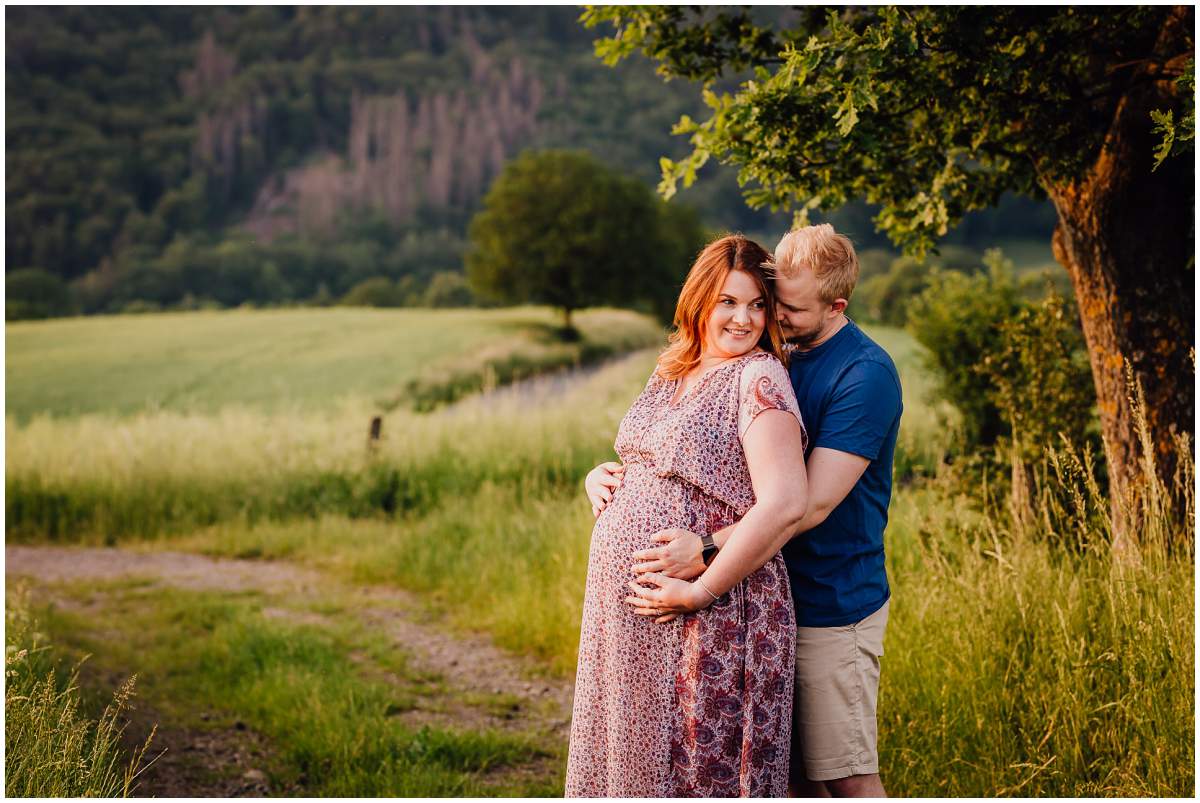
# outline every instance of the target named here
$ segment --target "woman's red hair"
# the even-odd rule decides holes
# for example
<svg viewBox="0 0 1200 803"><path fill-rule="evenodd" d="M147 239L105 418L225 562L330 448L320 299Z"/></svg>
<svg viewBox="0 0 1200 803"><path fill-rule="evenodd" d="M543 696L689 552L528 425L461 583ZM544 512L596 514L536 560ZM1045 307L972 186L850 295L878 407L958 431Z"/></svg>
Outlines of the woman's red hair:
<svg viewBox="0 0 1200 803"><path fill-rule="evenodd" d="M763 267L771 256L758 244L741 235L727 235L716 240L705 247L691 268L680 293L674 317L675 329L670 336L668 348L659 356L657 373L665 379L676 380L685 376L699 364L703 350L706 323L729 273L735 270L745 271L754 280L765 301L766 324L757 346L787 363L782 346L783 340L776 313L772 278Z"/></svg>

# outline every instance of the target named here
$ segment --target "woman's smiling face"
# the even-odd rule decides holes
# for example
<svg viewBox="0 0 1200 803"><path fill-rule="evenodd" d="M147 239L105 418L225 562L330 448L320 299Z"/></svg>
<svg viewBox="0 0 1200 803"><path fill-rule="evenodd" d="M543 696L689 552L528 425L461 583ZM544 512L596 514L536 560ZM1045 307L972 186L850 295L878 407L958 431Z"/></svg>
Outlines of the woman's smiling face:
<svg viewBox="0 0 1200 803"><path fill-rule="evenodd" d="M726 277L715 304L709 316L706 328L705 356L728 358L739 356L753 350L762 336L766 322L766 301L757 283L751 275L741 270L732 270Z"/></svg>

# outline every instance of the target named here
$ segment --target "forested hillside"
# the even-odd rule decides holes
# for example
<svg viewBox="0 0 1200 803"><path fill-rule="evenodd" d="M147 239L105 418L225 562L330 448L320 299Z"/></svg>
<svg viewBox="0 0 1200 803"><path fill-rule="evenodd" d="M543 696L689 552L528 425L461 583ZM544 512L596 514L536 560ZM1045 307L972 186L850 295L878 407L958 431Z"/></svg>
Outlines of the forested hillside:
<svg viewBox="0 0 1200 803"><path fill-rule="evenodd" d="M645 60L607 69L592 54L593 33L578 25L576 8L259 7L253 8L135 7L18 8L7 14L6 268L10 317L166 307L332 301L372 277L387 277L411 303L459 303L466 225L491 181L507 161L526 148L566 147L586 150L613 167L654 184L660 156L681 154L686 143L668 134L678 116L701 106L695 86L663 83ZM746 210L729 170L715 170L676 201L694 205L711 227L776 233L789 218ZM867 210L855 206L844 213L858 239L874 243ZM1039 208L1025 203L1016 216L1046 222Z"/></svg>

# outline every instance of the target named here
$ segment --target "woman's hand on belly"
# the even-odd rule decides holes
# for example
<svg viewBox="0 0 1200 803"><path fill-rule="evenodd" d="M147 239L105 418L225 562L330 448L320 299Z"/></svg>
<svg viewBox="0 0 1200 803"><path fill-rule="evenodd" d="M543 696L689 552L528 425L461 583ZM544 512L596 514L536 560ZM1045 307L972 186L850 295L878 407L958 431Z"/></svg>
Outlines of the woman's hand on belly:
<svg viewBox="0 0 1200 803"><path fill-rule="evenodd" d="M623 479L625 467L620 463L610 461L599 465L589 472L584 481L585 492L592 506L593 517L598 517L600 513L605 508Z"/></svg>

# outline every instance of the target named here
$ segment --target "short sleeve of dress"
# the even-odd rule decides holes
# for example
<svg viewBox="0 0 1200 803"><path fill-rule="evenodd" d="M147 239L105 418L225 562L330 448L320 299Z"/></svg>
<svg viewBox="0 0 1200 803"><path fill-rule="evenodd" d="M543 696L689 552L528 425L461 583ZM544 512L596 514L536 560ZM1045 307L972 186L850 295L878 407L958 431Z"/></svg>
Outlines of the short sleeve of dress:
<svg viewBox="0 0 1200 803"><path fill-rule="evenodd" d="M762 358L749 361L741 373L739 393L738 430L739 439L743 438L752 421L764 410L777 409L792 413L800 425L803 448L807 450L808 438L787 370L774 356L766 355Z"/></svg>

